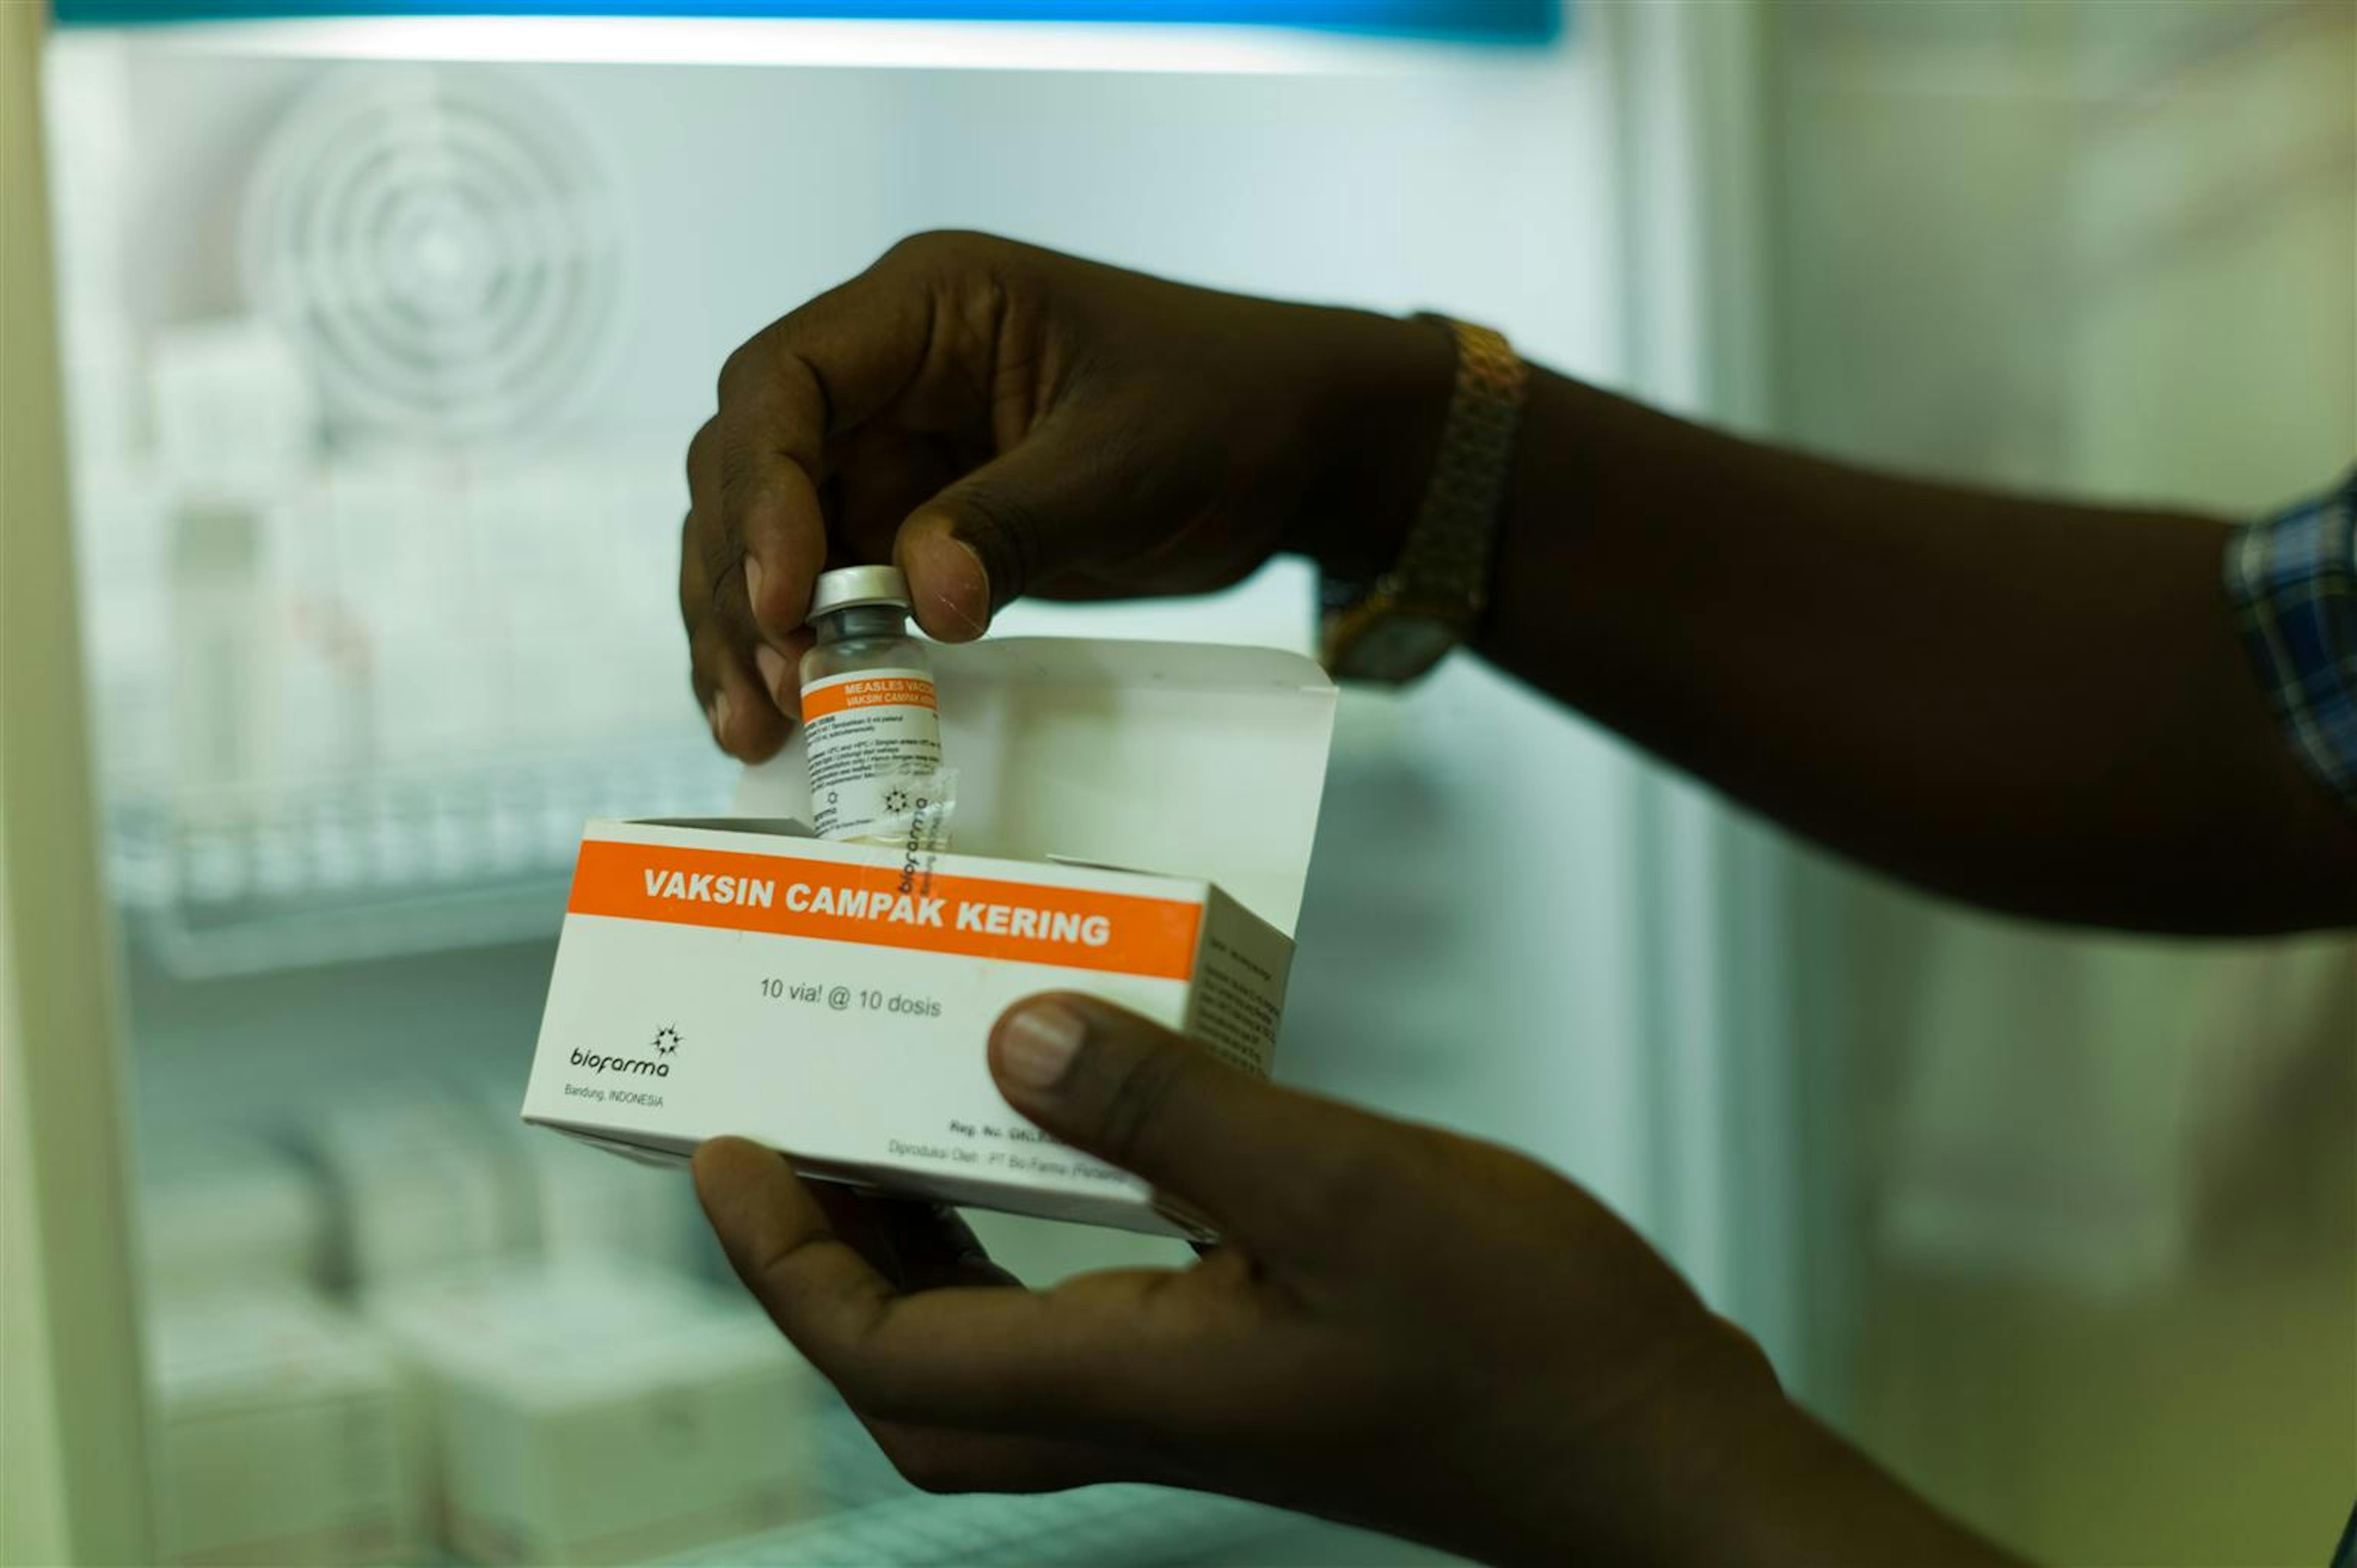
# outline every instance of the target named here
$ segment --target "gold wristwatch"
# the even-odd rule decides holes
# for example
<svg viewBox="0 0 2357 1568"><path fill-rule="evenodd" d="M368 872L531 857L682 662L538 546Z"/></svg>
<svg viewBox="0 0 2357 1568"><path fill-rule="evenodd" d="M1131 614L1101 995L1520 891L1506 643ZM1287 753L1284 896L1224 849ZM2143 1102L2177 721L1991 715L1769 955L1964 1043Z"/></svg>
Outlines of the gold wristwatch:
<svg viewBox="0 0 2357 1568"><path fill-rule="evenodd" d="M1523 405L1528 370L1501 334L1441 317L1426 317L1449 330L1456 343L1456 379L1430 482L1394 564L1371 584L1326 579L1323 583L1322 661L1338 679L1399 684L1425 673L1473 632L1487 601L1492 550Z"/></svg>

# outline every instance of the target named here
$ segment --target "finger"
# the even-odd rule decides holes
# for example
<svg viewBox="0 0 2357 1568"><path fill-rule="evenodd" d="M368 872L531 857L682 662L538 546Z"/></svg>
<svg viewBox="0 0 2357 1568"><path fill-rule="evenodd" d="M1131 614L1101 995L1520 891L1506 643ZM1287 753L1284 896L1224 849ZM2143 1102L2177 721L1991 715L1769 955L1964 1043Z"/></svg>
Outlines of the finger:
<svg viewBox="0 0 2357 1568"><path fill-rule="evenodd" d="M895 561L908 577L918 624L937 639L960 642L983 635L995 611L1028 591L1031 585L1081 565L1103 534L1107 507L1118 504L1118 489L1107 467L1107 444L1089 436L1072 419L1049 418L1014 446L934 495L910 516L895 542Z"/></svg>
<svg viewBox="0 0 2357 1568"><path fill-rule="evenodd" d="M691 1163L699 1200L735 1271L798 1346L812 1350L788 1319L813 1325L813 1338L856 1339L874 1327L898 1293L888 1278L834 1227L810 1188L794 1176L780 1155L748 1141L724 1138L707 1142L698 1148Z"/></svg>
<svg viewBox="0 0 2357 1568"><path fill-rule="evenodd" d="M1208 1216L1225 1233L1280 1257L1314 1244L1321 1216L1371 1195L1354 1190L1381 1179L1386 1132L1403 1131L1349 1107L1274 1086L1220 1062L1200 1045L1125 1010L1079 993L1051 993L1020 1002L1002 1015L990 1036L989 1065L1009 1104L1057 1137L1138 1176Z"/></svg>
<svg viewBox="0 0 2357 1568"><path fill-rule="evenodd" d="M692 508L683 521L677 588L678 612L689 644L692 688L698 705L708 709L719 678L719 671L704 669L698 649L698 637L705 621L712 612L712 588L696 540L697 518Z"/></svg>
<svg viewBox="0 0 2357 1568"><path fill-rule="evenodd" d="M782 652L755 639L734 556L716 545L705 513L692 507L682 525L678 606L690 647L692 685L717 746L749 762L771 756L785 738L789 721L799 716L799 660L809 643L807 632L787 639ZM709 435L700 431L690 454L691 491L711 488L694 475L709 467Z"/></svg>
<svg viewBox="0 0 2357 1568"><path fill-rule="evenodd" d="M716 745L746 762L759 762L774 754L785 738L788 725L759 672L747 658L741 645L727 637L725 617L707 613L690 638L696 692L704 706Z"/></svg>
<svg viewBox="0 0 2357 1568"><path fill-rule="evenodd" d="M775 647L764 640L754 647L754 670L770 703L786 720L798 721L801 716L801 670L802 660L815 641L814 634L806 627L789 634Z"/></svg>
<svg viewBox="0 0 2357 1568"><path fill-rule="evenodd" d="M719 518L718 421L715 417L699 427L688 445L684 471L691 503L681 532L681 613L691 632L706 618L728 614L741 600L732 590L742 585L742 551L722 530ZM752 631L748 612L729 628L731 642L750 642Z"/></svg>
<svg viewBox="0 0 2357 1568"><path fill-rule="evenodd" d="M736 622L715 593L691 540L696 518L690 513L681 531L679 559L679 619L688 634L688 680L716 746L755 763L770 754L785 737L785 724L773 715L777 705L767 699L757 673L748 668L743 635L730 631Z"/></svg>
<svg viewBox="0 0 2357 1568"><path fill-rule="evenodd" d="M913 510L955 479L969 466L944 437L899 429L890 419L873 424L845 439L838 454L835 479L839 499L831 520L834 538L854 563L880 563L893 561L896 536Z"/></svg>
<svg viewBox="0 0 2357 1568"><path fill-rule="evenodd" d="M810 1192L834 1230L902 1292L957 1285L1017 1285L1016 1278L994 1262L964 1220L947 1206L866 1193L835 1183L810 1183Z"/></svg>
<svg viewBox="0 0 2357 1568"><path fill-rule="evenodd" d="M865 1417L887 1422L1063 1437L1135 1419L1137 1412L1168 1401L1170 1380L1188 1381L1188 1366L1211 1344L1232 1344L1251 1319L1238 1269L1210 1261L1184 1273L1140 1269L1083 1275L1045 1294L998 1286L952 1286L904 1294L831 1224L813 1193L775 1154L745 1141L723 1138L703 1144L693 1162L698 1195L733 1268L778 1327Z"/></svg>
<svg viewBox="0 0 2357 1568"><path fill-rule="evenodd" d="M752 620L762 637L780 639L801 623L826 555L826 527L819 492L830 477L829 443L883 409L924 370L937 304L932 280L896 252L851 281L780 318L737 349L722 368L715 436L716 521L720 536L741 556Z"/></svg>
<svg viewBox="0 0 2357 1568"><path fill-rule="evenodd" d="M799 666L813 639L805 628L766 640L754 623L744 554L717 523L721 493L719 423L708 420L691 442L686 464L692 507L682 532L682 614L694 644L696 629L706 620L716 623L712 645L719 660L749 671L754 684L787 719L799 718ZM764 724L747 738L761 756L774 749ZM708 679L714 688L721 687L726 678L717 664Z"/></svg>
<svg viewBox="0 0 2357 1568"><path fill-rule="evenodd" d="M959 516L934 505L922 511L899 532L892 556L909 585L912 612L920 627L939 641L956 642L975 639L986 631L996 607L1015 596L997 596L994 583L1020 581L1020 572L1004 565L996 579L970 539L961 536Z"/></svg>
<svg viewBox="0 0 2357 1568"><path fill-rule="evenodd" d="M1107 1482L1163 1480L1167 1478L1146 1456L1103 1444L870 1421L863 1417L863 1423L901 1475L922 1490L938 1493L1039 1493Z"/></svg>

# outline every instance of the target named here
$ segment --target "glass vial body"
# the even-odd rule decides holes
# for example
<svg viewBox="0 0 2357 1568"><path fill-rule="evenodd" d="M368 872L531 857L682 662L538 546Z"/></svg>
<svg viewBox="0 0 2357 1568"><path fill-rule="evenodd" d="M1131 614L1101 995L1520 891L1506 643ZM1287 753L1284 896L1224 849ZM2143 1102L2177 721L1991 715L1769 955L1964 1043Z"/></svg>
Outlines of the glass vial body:
<svg viewBox="0 0 2357 1568"><path fill-rule="evenodd" d="M810 620L816 639L799 671L814 828L821 838L900 844L915 831L931 837L938 829L924 818L940 795L934 785L942 765L937 700L930 654L906 626L910 606L904 578L892 567L860 567L823 574L814 593Z"/></svg>

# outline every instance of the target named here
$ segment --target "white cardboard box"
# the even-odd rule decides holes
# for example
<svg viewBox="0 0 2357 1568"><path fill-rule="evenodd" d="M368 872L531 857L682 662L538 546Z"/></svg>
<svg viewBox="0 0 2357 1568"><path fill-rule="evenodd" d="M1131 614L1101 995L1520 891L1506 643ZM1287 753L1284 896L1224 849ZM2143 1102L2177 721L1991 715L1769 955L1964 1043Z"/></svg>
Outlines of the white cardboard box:
<svg viewBox="0 0 2357 1568"><path fill-rule="evenodd" d="M477 1104L431 1092L409 1094L388 1090L364 1102L325 1111L305 1132L304 1147L329 1193L335 1227L331 1275L338 1285L361 1290L435 1273L492 1268L532 1250L533 1218L524 1162Z"/></svg>
<svg viewBox="0 0 2357 1568"><path fill-rule="evenodd" d="M742 1133L787 1152L806 1174L949 1201L1171 1234L1195 1230L1135 1179L1053 1142L1009 1110L989 1079L984 1047L990 1025L1009 1003L1046 989L1084 989L1167 1023L1251 1071L1270 1067L1330 739L1335 689L1310 660L1268 650L1036 638L938 650L945 759L957 775L949 828L955 853L932 857L797 836L809 807L799 745L746 776L736 819L715 822L593 822L585 836L524 1107L525 1119L639 1157L680 1159L710 1135Z"/></svg>
<svg viewBox="0 0 2357 1568"><path fill-rule="evenodd" d="M561 1564L642 1561L775 1527L807 1515L817 1502L809 1435L818 1380L743 1296L662 1271L574 1265L406 1287L370 1297L366 1312L420 1372L426 1391L445 1541L451 1549L479 1563Z"/></svg>
<svg viewBox="0 0 2357 1568"><path fill-rule="evenodd" d="M157 1525L161 1560L167 1563L311 1565L411 1562L423 1554L428 1539L419 1412L410 1379L378 1335L304 1293L289 1291L207 1294L186 1302L162 1297L149 1322L150 1374L158 1438Z"/></svg>
<svg viewBox="0 0 2357 1568"><path fill-rule="evenodd" d="M266 1285L297 1293L315 1290L323 1283L329 1230L327 1201L312 1171L259 1137L231 1132L172 1132L152 1139L141 1148L137 1214L143 1287L151 1301L181 1301L219 1289L250 1293Z"/></svg>
<svg viewBox="0 0 2357 1568"><path fill-rule="evenodd" d="M538 1251L551 1268L618 1262L693 1273L717 1257L686 1173L679 1168L653 1168L612 1158L574 1140L550 1138L512 1120L512 1101L503 1096L498 1110L500 1128L521 1146L537 1220Z"/></svg>

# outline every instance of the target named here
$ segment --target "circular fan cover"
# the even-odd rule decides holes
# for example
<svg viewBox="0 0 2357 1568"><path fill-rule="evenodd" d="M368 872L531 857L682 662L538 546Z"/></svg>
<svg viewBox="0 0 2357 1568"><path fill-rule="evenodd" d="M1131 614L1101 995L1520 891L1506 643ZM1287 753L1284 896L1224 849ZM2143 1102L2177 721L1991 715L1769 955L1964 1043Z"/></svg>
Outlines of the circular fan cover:
<svg viewBox="0 0 2357 1568"><path fill-rule="evenodd" d="M248 189L241 245L248 292L300 345L332 419L340 425L418 435L467 436L509 432L554 420L589 388L618 331L625 255L612 179L589 139L571 118L510 72L402 67L329 72L275 126Z"/></svg>

